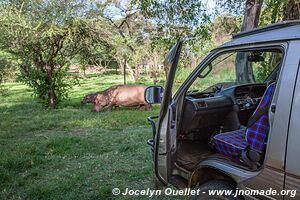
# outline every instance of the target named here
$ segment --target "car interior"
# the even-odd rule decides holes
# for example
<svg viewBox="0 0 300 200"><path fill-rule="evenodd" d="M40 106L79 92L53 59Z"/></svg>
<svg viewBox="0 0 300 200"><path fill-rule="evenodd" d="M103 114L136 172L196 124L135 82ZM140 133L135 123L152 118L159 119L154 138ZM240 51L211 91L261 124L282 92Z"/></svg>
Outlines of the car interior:
<svg viewBox="0 0 300 200"><path fill-rule="evenodd" d="M194 170L201 161L213 157L227 161L249 170L258 170L263 164L269 129L268 113L275 88L277 78L279 73L283 55L281 51L277 49L269 49L267 50L256 50L244 52L230 52L217 57L214 61L210 63L207 71L204 76L200 76L195 80L186 93L182 109L182 114L178 123L177 138L177 146L175 156L175 165L188 171ZM246 58L246 64L240 64L237 58Z"/></svg>

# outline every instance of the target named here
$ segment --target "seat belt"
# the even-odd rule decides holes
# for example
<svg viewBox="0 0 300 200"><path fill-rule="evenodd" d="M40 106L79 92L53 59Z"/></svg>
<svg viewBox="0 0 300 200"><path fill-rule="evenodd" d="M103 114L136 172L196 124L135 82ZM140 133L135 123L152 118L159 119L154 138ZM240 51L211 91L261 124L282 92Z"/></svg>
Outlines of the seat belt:
<svg viewBox="0 0 300 200"><path fill-rule="evenodd" d="M258 167L256 165L256 163L255 163L248 158L247 153L249 150L249 146L247 149L243 150L241 155L242 159L248 166L249 167L253 170L257 170Z"/></svg>
<svg viewBox="0 0 300 200"><path fill-rule="evenodd" d="M258 108L259 110L253 115L252 115L248 121L247 126L247 128L251 127L254 123L260 119L264 114L268 113L271 103L272 99L272 97L269 102L266 104L264 108ZM269 81L271 82L267 84L269 85L274 84L277 82L273 81ZM273 97L274 93L274 90L273 93L271 96ZM261 100L263 100L262 98ZM274 86L275 88L275 85Z"/></svg>
<svg viewBox="0 0 300 200"><path fill-rule="evenodd" d="M260 109L256 112L255 113L255 114L251 116L249 120L248 119L247 128L248 128L255 124L263 115L268 113L271 102L270 100L264 108L258 108Z"/></svg>

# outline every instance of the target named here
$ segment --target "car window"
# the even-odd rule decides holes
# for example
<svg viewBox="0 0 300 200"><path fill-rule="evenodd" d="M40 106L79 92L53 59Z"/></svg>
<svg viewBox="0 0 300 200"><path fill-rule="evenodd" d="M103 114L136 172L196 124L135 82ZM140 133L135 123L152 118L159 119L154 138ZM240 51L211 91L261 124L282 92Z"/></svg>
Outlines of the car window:
<svg viewBox="0 0 300 200"><path fill-rule="evenodd" d="M230 53L224 54L216 58L211 64L211 72L205 77L197 79L196 80L192 85L189 90L192 91L196 91L211 92L218 87L226 87L226 88L236 84L236 74L235 63L236 53L234 52L235 53ZM206 74L205 69L202 74ZM207 67L206 70L208 69Z"/></svg>
<svg viewBox="0 0 300 200"><path fill-rule="evenodd" d="M275 68L278 67L281 62L282 58L282 53L280 52L276 52L276 51L274 52L263 52L262 55L263 59L264 57L264 61L260 62L254 62L252 65L254 77L256 83L263 83Z"/></svg>
<svg viewBox="0 0 300 200"><path fill-rule="evenodd" d="M213 60L205 69L201 74L205 75L205 77L201 76L193 82L188 91L191 92L214 92L222 90L232 86L245 84L256 83L263 83L266 79L276 67L278 67L281 62L282 58L282 52L278 50L264 50L266 51L259 50L261 51L237 52L231 52L220 55Z"/></svg>

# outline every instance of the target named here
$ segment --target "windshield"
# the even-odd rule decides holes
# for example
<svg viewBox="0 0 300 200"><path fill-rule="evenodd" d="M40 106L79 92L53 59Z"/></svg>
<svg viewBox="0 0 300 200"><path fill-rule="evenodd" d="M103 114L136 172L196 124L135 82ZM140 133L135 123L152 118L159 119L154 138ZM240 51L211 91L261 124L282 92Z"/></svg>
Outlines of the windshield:
<svg viewBox="0 0 300 200"><path fill-rule="evenodd" d="M282 52L277 50L264 50L266 51L259 50L261 51L237 52L231 52L219 55L209 64L205 68L199 76L193 83L190 87L188 93L199 92L208 93L217 92L225 89L232 86L245 84L256 83L263 83L266 79L274 70L281 63L282 57Z"/></svg>

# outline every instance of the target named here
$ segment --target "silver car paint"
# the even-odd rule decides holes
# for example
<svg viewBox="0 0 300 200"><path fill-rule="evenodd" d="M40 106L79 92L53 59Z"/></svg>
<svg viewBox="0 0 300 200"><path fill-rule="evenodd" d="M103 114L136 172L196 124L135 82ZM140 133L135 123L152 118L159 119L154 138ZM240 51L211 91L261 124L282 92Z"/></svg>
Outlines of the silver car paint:
<svg viewBox="0 0 300 200"><path fill-rule="evenodd" d="M299 49L300 45L300 41L297 41L297 44L295 41L295 45L298 45L298 51L295 51L296 56L298 56L298 61L297 65L298 71L298 76L295 88L295 90L293 102L291 112L290 124L288 137L286 157L286 165L285 170L286 174L285 189L295 189L298 191L296 197L297 198L292 198L288 197L284 199L300 199L300 79L299 66L300 54Z"/></svg>

